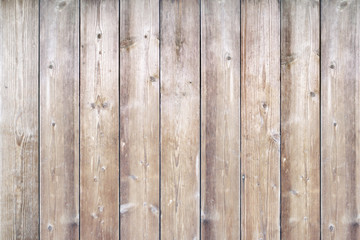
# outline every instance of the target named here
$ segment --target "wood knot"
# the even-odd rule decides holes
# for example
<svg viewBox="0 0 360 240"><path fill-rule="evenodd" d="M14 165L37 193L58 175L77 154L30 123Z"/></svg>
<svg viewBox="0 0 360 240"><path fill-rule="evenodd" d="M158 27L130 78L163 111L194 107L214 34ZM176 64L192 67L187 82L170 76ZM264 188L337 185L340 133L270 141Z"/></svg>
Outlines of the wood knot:
<svg viewBox="0 0 360 240"><path fill-rule="evenodd" d="M345 9L348 5L348 2L346 1L342 1L339 5L339 9L341 10Z"/></svg>
<svg viewBox="0 0 360 240"><path fill-rule="evenodd" d="M91 103L90 105L92 109L97 109L99 112L101 109L105 109L109 106L109 102L105 101L105 98L102 97L98 95L95 102Z"/></svg>
<svg viewBox="0 0 360 240"><path fill-rule="evenodd" d="M333 232L335 228L336 227L332 224L330 224L329 227L330 232Z"/></svg>
<svg viewBox="0 0 360 240"><path fill-rule="evenodd" d="M57 5L57 9L59 10L63 10L61 9L65 8L66 4L67 5L66 1L62 1Z"/></svg>
<svg viewBox="0 0 360 240"><path fill-rule="evenodd" d="M100 33L98 33L97 36L98 39L101 39L102 38L102 34Z"/></svg>
<svg viewBox="0 0 360 240"><path fill-rule="evenodd" d="M136 38L131 37L123 39L120 43L120 49L130 49L131 47L135 45L136 42L135 39Z"/></svg>
<svg viewBox="0 0 360 240"><path fill-rule="evenodd" d="M315 97L316 94L312 91L311 90L310 95L311 97Z"/></svg>
<svg viewBox="0 0 360 240"><path fill-rule="evenodd" d="M48 224L48 228L47 226L48 231L52 231L53 230L53 226L50 224Z"/></svg>
<svg viewBox="0 0 360 240"><path fill-rule="evenodd" d="M262 106L265 110L266 108L267 110L268 106L265 101L264 103L263 101Z"/></svg>

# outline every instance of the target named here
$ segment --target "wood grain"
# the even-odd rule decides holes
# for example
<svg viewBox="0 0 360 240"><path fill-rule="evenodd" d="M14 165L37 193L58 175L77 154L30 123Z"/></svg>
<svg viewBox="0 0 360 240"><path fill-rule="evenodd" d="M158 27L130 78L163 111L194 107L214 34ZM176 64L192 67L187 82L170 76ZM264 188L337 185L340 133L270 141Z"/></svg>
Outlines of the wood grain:
<svg viewBox="0 0 360 240"><path fill-rule="evenodd" d="M321 5L321 85L322 92L321 97L321 147L322 181L321 198L322 202L321 229L323 239L360 239L359 219L360 199L359 195L360 189L359 179L360 175L360 167L359 163L360 157L360 107L360 72L359 68L360 62L360 1L323 1Z"/></svg>
<svg viewBox="0 0 360 240"><path fill-rule="evenodd" d="M46 0L40 0L40 169L40 217L40 238L45 239L79 239L79 233L79 107L79 20L79 10L78 1L74 0L64 1Z"/></svg>
<svg viewBox="0 0 360 240"><path fill-rule="evenodd" d="M240 1L235 0L223 1L208 1L202 0L201 13L201 95L201 139L202 143L201 176L201 235L203 239L240 239Z"/></svg>
<svg viewBox="0 0 360 240"><path fill-rule="evenodd" d="M295 1L285 0L281 2L281 120L281 221L282 239L296 239L300 236L305 239L320 239L320 108L319 104L320 90L319 42L320 35L319 2L302 0Z"/></svg>
<svg viewBox="0 0 360 240"><path fill-rule="evenodd" d="M121 239L159 239L159 218L160 214L159 205L159 109L159 1L121 0L120 5L120 86L121 94L120 104L121 115L120 128L121 178L120 193L121 231Z"/></svg>
<svg viewBox="0 0 360 240"><path fill-rule="evenodd" d="M195 0L185 1L175 1L165 0L160 3L161 51L161 141L161 239L199 239L200 217L200 144L200 63L199 59L200 53L200 2Z"/></svg>
<svg viewBox="0 0 360 240"><path fill-rule="evenodd" d="M80 102L80 216L81 222L80 235L82 239L119 239L119 86L118 82L119 54L119 34L118 30L119 16L119 5L117 0L105 0L101 1L81 1L81 31Z"/></svg>
<svg viewBox="0 0 360 240"><path fill-rule="evenodd" d="M242 0L241 4L241 163L242 173L241 196L241 233L242 239L280 239L280 113L280 6L278 0L260 1Z"/></svg>
<svg viewBox="0 0 360 240"><path fill-rule="evenodd" d="M32 0L28 1L0 1L0 89L0 224L0 239L38 239L39 210L38 183L38 73L38 14L39 10L37 1Z"/></svg>

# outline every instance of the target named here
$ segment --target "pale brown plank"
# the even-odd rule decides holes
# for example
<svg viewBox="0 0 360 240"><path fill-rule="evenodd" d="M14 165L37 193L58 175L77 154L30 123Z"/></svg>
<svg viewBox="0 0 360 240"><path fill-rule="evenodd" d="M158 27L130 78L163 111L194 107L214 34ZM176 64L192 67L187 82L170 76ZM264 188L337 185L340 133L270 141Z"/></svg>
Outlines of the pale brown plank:
<svg viewBox="0 0 360 240"><path fill-rule="evenodd" d="M41 192L40 199L40 235L42 239L79 239L79 150L79 53L78 43L79 39L79 10L78 1L74 0L65 1L41 0L40 5L40 169Z"/></svg>
<svg viewBox="0 0 360 240"><path fill-rule="evenodd" d="M83 0L81 4L81 16L80 87L80 215L81 222L80 235L81 239L119 239L119 86L118 82L119 54L119 34L118 30L119 14L119 5L117 0L89 1Z"/></svg>
<svg viewBox="0 0 360 240"><path fill-rule="evenodd" d="M236 0L218 1L210 1L202 0L201 4L201 93L202 102L201 107L201 139L202 143L201 148L202 153L201 166L201 235L203 239L240 239L240 1Z"/></svg>
<svg viewBox="0 0 360 240"><path fill-rule="evenodd" d="M241 167L242 171L241 202L241 233L242 239L280 239L280 113L280 3L276 0L262 1L241 0L241 7L241 125Z"/></svg>
<svg viewBox="0 0 360 240"><path fill-rule="evenodd" d="M38 173L38 57L38 14L39 10L37 1L33 0L25 1L7 1L0 1L0 89L0 239L39 239L38 228L39 220Z"/></svg>
<svg viewBox="0 0 360 240"><path fill-rule="evenodd" d="M159 115L159 1L121 0L120 5L120 97L120 107L121 115L120 128L121 178L120 193L121 230L120 234L122 239L159 239L159 233Z"/></svg>
<svg viewBox="0 0 360 240"><path fill-rule="evenodd" d="M200 94L200 15L199 1L194 0L186 1L175 1L165 0L160 3L161 43L161 147L161 239L199 239L200 207L200 114L199 108Z"/></svg>
<svg viewBox="0 0 360 240"><path fill-rule="evenodd" d="M319 2L302 0L283 0L281 4L281 118L281 221L282 239L296 239L300 236L304 239L320 239L320 234L320 108L319 104L320 90L319 42L320 35Z"/></svg>
<svg viewBox="0 0 360 240"><path fill-rule="evenodd" d="M322 239L360 239L359 219L360 199L360 186L359 182L360 172L360 151L360 91L359 87L360 77L360 37L359 33L360 25L360 1L321 1L321 87L322 91L321 98L321 150L322 178L321 201L322 205L321 222Z"/></svg>
<svg viewBox="0 0 360 240"><path fill-rule="evenodd" d="M106 0L102 1L81 1L81 33L80 98L80 216L81 222L80 235L81 239L114 239L119 238L119 86L118 82L119 78L118 72L119 64L119 24L119 5L117 0Z"/></svg>

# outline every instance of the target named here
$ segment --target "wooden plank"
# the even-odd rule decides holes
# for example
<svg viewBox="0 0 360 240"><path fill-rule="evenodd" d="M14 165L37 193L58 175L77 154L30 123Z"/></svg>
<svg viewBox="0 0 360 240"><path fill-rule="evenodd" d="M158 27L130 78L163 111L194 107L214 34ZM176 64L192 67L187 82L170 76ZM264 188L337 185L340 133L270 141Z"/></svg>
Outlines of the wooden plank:
<svg viewBox="0 0 360 240"><path fill-rule="evenodd" d="M120 128L121 178L120 193L121 231L121 239L159 239L159 233L159 1L121 0L120 5L120 85L120 107L121 113Z"/></svg>
<svg viewBox="0 0 360 240"><path fill-rule="evenodd" d="M27 1L12 1L0 1L0 78L0 224L0 239L39 239L38 225L39 223L38 172L38 56L38 14L39 10L37 1L33 0Z"/></svg>
<svg viewBox="0 0 360 240"><path fill-rule="evenodd" d="M320 111L319 106L320 86L319 75L320 71L319 62L319 39L320 35L319 26L319 3L302 0L295 1L285 0L281 2L281 120L281 221L282 239L295 239L300 236L305 239L320 239Z"/></svg>
<svg viewBox="0 0 360 240"><path fill-rule="evenodd" d="M119 5L117 0L105 0L101 1L81 1L81 38L80 95L80 216L81 222L80 235L82 239L119 239L119 86L118 82L119 54L119 34L118 30L119 14Z"/></svg>
<svg viewBox="0 0 360 240"><path fill-rule="evenodd" d="M74 0L64 1L46 0L40 0L40 129L40 209L40 235L42 239L79 239L79 233L79 129L79 50L78 46L79 38L79 10L78 1Z"/></svg>
<svg viewBox="0 0 360 240"><path fill-rule="evenodd" d="M241 11L241 127L241 163L242 173L241 196L241 219L242 239L280 239L280 113L280 5L278 0L260 1L242 0Z"/></svg>
<svg viewBox="0 0 360 240"><path fill-rule="evenodd" d="M200 5L199 1L194 0L188 1L175 1L165 0L160 3L161 45L160 49L161 69L161 175L161 239L199 239L200 217L200 116L200 80Z"/></svg>
<svg viewBox="0 0 360 240"><path fill-rule="evenodd" d="M202 143L201 180L201 235L203 239L240 239L240 1L232 0L219 2L202 0L201 13L201 94L201 139Z"/></svg>
<svg viewBox="0 0 360 240"><path fill-rule="evenodd" d="M360 151L360 111L359 107L360 101L360 72L359 68L360 62L360 1L323 1L321 5L321 86L322 91L321 98L321 139L322 189L321 234L323 239L360 239L359 219L360 199L359 193L360 189L359 179L360 175Z"/></svg>

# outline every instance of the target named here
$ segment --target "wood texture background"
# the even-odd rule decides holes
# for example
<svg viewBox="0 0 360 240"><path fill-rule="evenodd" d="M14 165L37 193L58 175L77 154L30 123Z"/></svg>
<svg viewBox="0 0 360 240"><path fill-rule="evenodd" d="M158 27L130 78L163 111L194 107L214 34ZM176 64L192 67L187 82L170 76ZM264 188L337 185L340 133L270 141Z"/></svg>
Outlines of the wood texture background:
<svg viewBox="0 0 360 240"><path fill-rule="evenodd" d="M283 239L360 239L360 8L360 1L354 0L109 0L0 0L0 239Z"/></svg>

